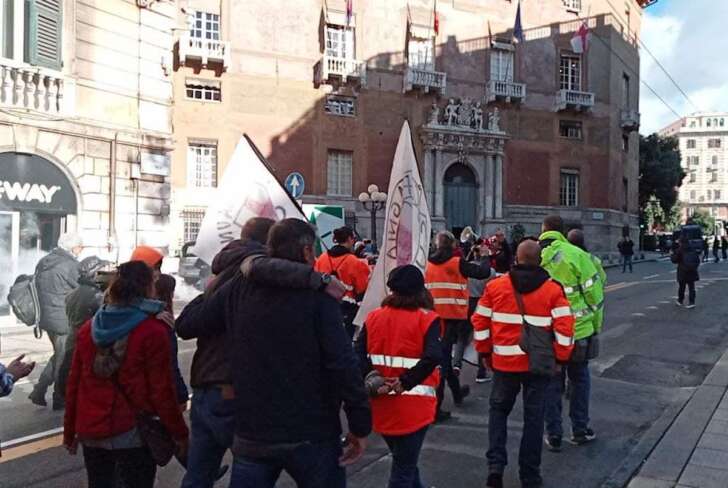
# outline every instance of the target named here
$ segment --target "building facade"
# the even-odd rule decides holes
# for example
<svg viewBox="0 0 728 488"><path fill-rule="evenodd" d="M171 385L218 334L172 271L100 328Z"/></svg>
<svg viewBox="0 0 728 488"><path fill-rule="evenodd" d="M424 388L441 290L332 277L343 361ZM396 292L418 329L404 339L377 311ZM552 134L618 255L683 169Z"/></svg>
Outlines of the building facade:
<svg viewBox="0 0 728 488"><path fill-rule="evenodd" d="M76 231L82 235L87 255L95 254L117 261L128 257L134 245L144 243L163 248L168 247L169 171L172 148L172 49L177 10L174 4L141 0L5 0L0 3L0 217L1 256L10 255L11 260L0 259L7 266L32 268L8 270L12 273L32 271L33 257L54 248L61 232Z"/></svg>
<svg viewBox="0 0 728 488"><path fill-rule="evenodd" d="M709 113L697 113L680 119L659 132L663 136L677 137L681 154L681 164L686 174L679 191L679 201L682 206L683 218L687 218L699 209L706 211L717 220L728 221L728 112L711 112Z"/></svg>
<svg viewBox="0 0 728 488"><path fill-rule="evenodd" d="M175 50L174 91L174 128L176 145L172 165L172 222L178 245L194 239L206 205L239 138L246 132L268 159L280 181L295 170L305 177L304 203L321 203L344 206L349 220L363 236L370 235L369 217L356 198L373 183L386 190L397 138L404 120L409 120L434 228L458 231L470 224L479 234L523 224L527 233L538 233L543 216L558 212L570 223L584 228L594 249L613 250L626 225L637 238L639 56L636 44L644 1L621 1L617 12L610 0L591 0L588 10L581 0L547 0L520 4L524 38L514 44L513 28L518 2L459 0L437 1L429 0L353 1L353 11L348 15L345 0L245 0L181 0L179 17L189 27L180 33ZM585 17L591 34L585 54L574 53L570 42Z"/></svg>

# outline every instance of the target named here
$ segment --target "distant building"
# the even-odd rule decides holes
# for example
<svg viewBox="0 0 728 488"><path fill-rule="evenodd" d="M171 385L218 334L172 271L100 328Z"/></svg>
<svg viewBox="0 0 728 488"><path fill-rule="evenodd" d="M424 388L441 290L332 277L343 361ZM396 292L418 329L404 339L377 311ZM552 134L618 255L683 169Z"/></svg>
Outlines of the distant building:
<svg viewBox="0 0 728 488"><path fill-rule="evenodd" d="M591 247L613 251L625 225L638 239L638 200L639 56L636 42L646 1L626 0L615 13L609 0L547 0L521 2L524 42L513 44L513 28L518 2L460 0L436 3L439 33L435 32L432 0L354 1L352 15L347 17L345 0L214 0L180 0L180 22L189 26L180 32L175 53L174 92L175 149L172 174L172 220L177 246L195 239L206 206L242 133L248 133L271 163L281 181L293 170L305 176L304 202L345 206L348 221L364 236L370 235L368 216L356 199L373 182L386 191L395 147L403 120L409 120L434 228L458 231L470 224L479 234L523 223L528 233L537 233L544 215L559 212L570 224L584 226ZM586 16L592 35L587 54L574 53L570 41Z"/></svg>
<svg viewBox="0 0 728 488"><path fill-rule="evenodd" d="M678 137L681 156L681 164L687 175L683 181L679 191L679 200L683 206L683 218L690 216L698 209L704 209L718 220L728 221L728 112L707 112L694 114L680 119L660 131L659 135Z"/></svg>

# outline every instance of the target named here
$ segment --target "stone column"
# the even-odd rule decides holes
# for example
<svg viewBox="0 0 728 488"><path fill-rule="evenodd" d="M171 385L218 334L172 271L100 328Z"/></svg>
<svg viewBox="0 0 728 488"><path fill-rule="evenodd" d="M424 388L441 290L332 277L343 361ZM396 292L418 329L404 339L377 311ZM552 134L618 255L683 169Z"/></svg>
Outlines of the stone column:
<svg viewBox="0 0 728 488"><path fill-rule="evenodd" d="M435 163L433 175L433 186L434 204L431 209L433 217L444 217L444 193L442 169L444 166L442 150L438 149L435 152Z"/></svg>
<svg viewBox="0 0 728 488"><path fill-rule="evenodd" d="M483 183L485 188L484 213L484 218L487 220L494 218L494 166L493 155L487 154L485 157L485 180Z"/></svg>
<svg viewBox="0 0 728 488"><path fill-rule="evenodd" d="M494 170L495 174L494 181L494 215L496 219L503 219L503 157L502 155L494 156L495 169Z"/></svg>
<svg viewBox="0 0 728 488"><path fill-rule="evenodd" d="M425 192L427 204L430 209L434 209L434 199L435 195L434 192L435 170L435 163L436 151L432 148L428 148L425 150L424 173L424 180L423 184Z"/></svg>

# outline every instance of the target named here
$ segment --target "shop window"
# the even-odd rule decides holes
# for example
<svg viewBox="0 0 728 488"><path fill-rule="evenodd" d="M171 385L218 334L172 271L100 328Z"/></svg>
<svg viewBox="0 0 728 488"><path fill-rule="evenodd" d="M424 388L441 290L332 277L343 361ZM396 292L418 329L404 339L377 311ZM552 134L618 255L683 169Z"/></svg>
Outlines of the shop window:
<svg viewBox="0 0 728 488"><path fill-rule="evenodd" d="M0 0L0 56L33 65L58 70L62 69L62 0L42 0L28 1ZM19 37L16 33L23 33Z"/></svg>
<svg viewBox="0 0 728 488"><path fill-rule="evenodd" d="M217 186L217 142L195 141L189 143L188 148L187 167L188 165L188 186L196 188L213 188Z"/></svg>
<svg viewBox="0 0 728 488"><path fill-rule="evenodd" d="M582 135L582 121L560 120L559 123L559 132L561 137L571 139L576 139L581 140L583 136Z"/></svg>
<svg viewBox="0 0 728 488"><path fill-rule="evenodd" d="M571 54L562 54L560 60L559 78L560 82L560 88L566 90L581 91L581 60L580 56Z"/></svg>
<svg viewBox="0 0 728 488"><path fill-rule="evenodd" d="M561 170L560 181L560 206L575 207L579 205L579 172L576 170Z"/></svg>
<svg viewBox="0 0 728 488"><path fill-rule="evenodd" d="M185 86L187 99L209 102L221 102L221 85L219 81L213 81L193 79L187 79Z"/></svg>
<svg viewBox="0 0 728 488"><path fill-rule="evenodd" d="M187 208L182 212L183 230L183 238L185 243L196 241L205 213L205 209L195 208Z"/></svg>
<svg viewBox="0 0 728 488"><path fill-rule="evenodd" d="M328 153L327 170L327 195L334 196L352 196L352 170L353 152L347 151L330 150Z"/></svg>

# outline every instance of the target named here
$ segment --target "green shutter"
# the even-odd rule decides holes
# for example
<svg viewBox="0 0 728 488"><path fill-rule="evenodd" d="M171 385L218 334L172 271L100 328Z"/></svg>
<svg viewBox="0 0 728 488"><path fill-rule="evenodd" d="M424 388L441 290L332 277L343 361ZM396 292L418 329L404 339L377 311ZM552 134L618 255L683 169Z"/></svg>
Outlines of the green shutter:
<svg viewBox="0 0 728 488"><path fill-rule="evenodd" d="M62 69L62 60L61 56L62 46L62 0L25 0L26 12L26 42L25 51L26 62L36 66L41 66L57 70Z"/></svg>

